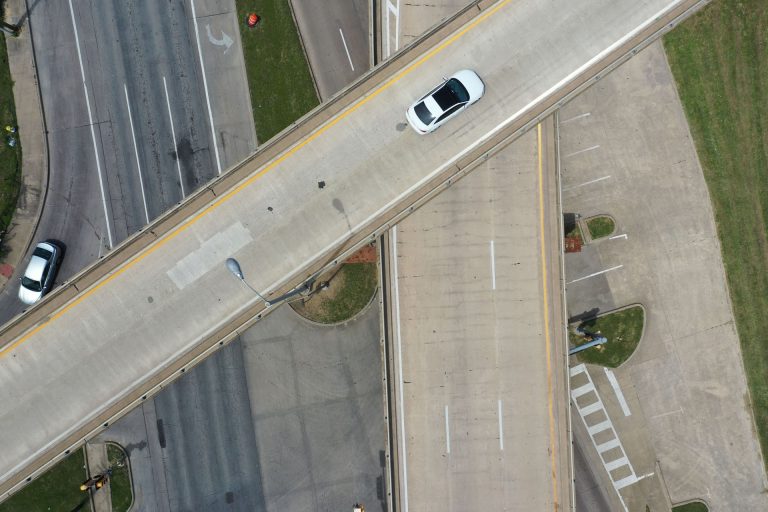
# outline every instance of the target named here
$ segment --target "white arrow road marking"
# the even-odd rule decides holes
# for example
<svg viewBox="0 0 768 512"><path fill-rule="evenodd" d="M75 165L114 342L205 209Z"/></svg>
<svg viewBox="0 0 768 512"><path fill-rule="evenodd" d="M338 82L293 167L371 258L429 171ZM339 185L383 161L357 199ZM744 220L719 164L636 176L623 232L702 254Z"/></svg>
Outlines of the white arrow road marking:
<svg viewBox="0 0 768 512"><path fill-rule="evenodd" d="M229 50L233 43L233 39L223 31L221 32L222 36L220 40L214 37L209 24L207 24L206 27L207 35L209 40L213 45L220 46L225 46L226 48L224 51L225 55L228 50Z"/></svg>

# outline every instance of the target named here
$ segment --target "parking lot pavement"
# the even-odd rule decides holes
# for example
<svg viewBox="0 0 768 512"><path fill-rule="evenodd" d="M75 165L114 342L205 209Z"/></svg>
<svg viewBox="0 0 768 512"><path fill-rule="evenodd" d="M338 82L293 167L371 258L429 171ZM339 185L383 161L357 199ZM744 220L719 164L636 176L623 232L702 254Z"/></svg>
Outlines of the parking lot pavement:
<svg viewBox="0 0 768 512"><path fill-rule="evenodd" d="M765 473L753 427L739 344L731 310L709 196L677 94L660 43L654 44L565 106L560 113L560 124L564 210L587 216L610 213L616 220L618 238L601 240L588 245L582 253L566 255L567 298L570 317L640 302L646 309L646 330L636 353L613 374L631 415L625 415L617 393L603 369L588 367L637 475L648 477L620 490L630 510L642 510L645 503L666 507L666 491L673 504L697 498L706 500L712 510L768 510Z"/></svg>
<svg viewBox="0 0 768 512"><path fill-rule="evenodd" d="M264 504L264 511L325 511L350 510L355 501L363 503L367 510L385 510L385 474L386 426L382 381L382 355L380 341L378 304L374 302L361 316L346 325L319 327L301 318L287 306L281 307L242 335L242 339L253 421L259 452Z"/></svg>

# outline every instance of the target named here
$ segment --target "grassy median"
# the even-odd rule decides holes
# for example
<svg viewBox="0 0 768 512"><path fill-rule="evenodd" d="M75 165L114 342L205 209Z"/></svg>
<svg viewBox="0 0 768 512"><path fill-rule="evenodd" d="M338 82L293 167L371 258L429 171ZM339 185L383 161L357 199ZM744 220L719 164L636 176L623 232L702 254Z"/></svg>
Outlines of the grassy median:
<svg viewBox="0 0 768 512"><path fill-rule="evenodd" d="M573 326L569 329L569 338L572 346L579 346L587 343L591 340L577 334L575 330L577 326L591 334L604 336L608 341L601 345L592 347L578 353L576 357L582 362L615 368L624 363L634 352L642 337L644 322L644 309L640 306L634 306L619 311L615 311L598 317L584 320Z"/></svg>
<svg viewBox="0 0 768 512"><path fill-rule="evenodd" d="M768 454L768 304L768 5L765 0L720 0L711 4L665 37L664 44L703 168L714 210L726 273L740 339L748 383L751 393L755 418L763 453Z"/></svg>
<svg viewBox="0 0 768 512"><path fill-rule="evenodd" d="M16 122L14 101L12 88L13 84L9 68L5 37L0 33L0 173L0 238L2 238L2 233L6 231L15 210L19 192L21 175L21 146L10 147L7 142L8 132L3 128L8 125L15 126ZM18 134L14 135L18 143Z"/></svg>
<svg viewBox="0 0 768 512"><path fill-rule="evenodd" d="M86 512L91 510L89 497L88 493L80 491L79 486L87 477L85 467L83 448L76 450L43 475L29 484L0 505L0 512Z"/></svg>
<svg viewBox="0 0 768 512"><path fill-rule="evenodd" d="M258 141L264 143L319 104L307 61L301 44L288 0L236 0L244 56ZM257 13L262 19L253 29L244 25L249 13Z"/></svg>

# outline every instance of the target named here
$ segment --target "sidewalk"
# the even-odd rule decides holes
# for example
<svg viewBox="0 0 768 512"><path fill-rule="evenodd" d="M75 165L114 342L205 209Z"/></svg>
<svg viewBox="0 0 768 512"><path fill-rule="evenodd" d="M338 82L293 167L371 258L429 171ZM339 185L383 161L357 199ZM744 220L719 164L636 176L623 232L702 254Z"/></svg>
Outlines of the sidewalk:
<svg viewBox="0 0 768 512"><path fill-rule="evenodd" d="M107 445L103 442L94 442L92 441L85 444L86 452L86 462L88 475L91 476L104 473L110 468L107 451ZM100 489L93 491L91 495L94 512L112 512L112 504L110 483L108 479L106 485Z"/></svg>
<svg viewBox="0 0 768 512"><path fill-rule="evenodd" d="M47 187L48 169L47 142L45 138L45 128L34 60L32 43L28 21L24 15L25 20L19 38L5 35L10 69L14 82L13 90L16 109L17 122L22 149L22 165L21 188L16 211L2 244L7 252L0 262L0 289L5 286L23 260L36 230L41 213ZM16 25L26 12L24 0L7 0L6 5L6 22Z"/></svg>

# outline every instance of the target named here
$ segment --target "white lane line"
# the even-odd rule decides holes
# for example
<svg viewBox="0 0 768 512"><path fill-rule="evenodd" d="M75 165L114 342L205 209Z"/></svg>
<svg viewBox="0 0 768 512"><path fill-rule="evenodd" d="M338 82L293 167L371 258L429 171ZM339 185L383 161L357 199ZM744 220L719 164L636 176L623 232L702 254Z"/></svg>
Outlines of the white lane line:
<svg viewBox="0 0 768 512"><path fill-rule="evenodd" d="M502 409L502 402L500 398L498 401L498 412L499 434L499 438L500 450L503 451L504 449L503 422Z"/></svg>
<svg viewBox="0 0 768 512"><path fill-rule="evenodd" d="M628 239L628 235L626 234L619 234L621 235L616 235L609 237L609 240L624 239L624 240Z"/></svg>
<svg viewBox="0 0 768 512"><path fill-rule="evenodd" d="M580 114L566 120L561 121L560 124L565 124L582 118L590 116L592 114L589 112L581 114Z"/></svg>
<svg viewBox="0 0 768 512"><path fill-rule="evenodd" d="M611 385L618 400L625 417L631 416L631 413L622 391L615 375L610 369L603 367L607 378Z"/></svg>
<svg viewBox="0 0 768 512"><path fill-rule="evenodd" d="M398 361L398 373L399 377L398 388L398 410L400 433L400 441L401 445L400 460L402 460L403 476L401 484L402 488L402 506L404 512L408 512L408 495L407 486L408 482L407 473L407 456L404 420L403 379L402 350L398 276L397 237L397 224L392 229L392 275L394 276L393 289L395 324L395 338L397 347Z"/></svg>
<svg viewBox="0 0 768 512"><path fill-rule="evenodd" d="M490 255L491 263L492 285L492 290L496 290L496 281L495 258L495 247L494 240L490 240Z"/></svg>
<svg viewBox="0 0 768 512"><path fill-rule="evenodd" d="M101 195L108 237L109 246L110 250L113 246L113 242L107 205L104 183L96 139L94 126L85 75L79 39L72 2L72 0L69 0L69 5L74 34L75 36L76 46L84 91L91 135L97 167Z"/></svg>
<svg viewBox="0 0 768 512"><path fill-rule="evenodd" d="M176 156L176 162L180 183L182 198L186 198L184 187L182 174L180 166L180 158L178 150L177 140L175 135L175 131L167 87L166 79L163 75L163 84L167 106L169 118L171 126L172 135L174 151Z"/></svg>
<svg viewBox="0 0 768 512"><path fill-rule="evenodd" d="M605 176L577 185L563 188L563 191L567 191L585 186L592 184L611 178L613 176L607 175L609 176Z"/></svg>
<svg viewBox="0 0 768 512"><path fill-rule="evenodd" d="M392 37L390 27L390 12L395 18L395 32L394 36L395 42L394 52L399 48L399 0L397 0L397 6L393 5L391 1L387 0L386 5L386 53L385 58L388 58L392 54L391 43Z"/></svg>
<svg viewBox="0 0 768 512"><path fill-rule="evenodd" d="M124 90L126 103L133 142L137 168L141 191L146 221L149 225L149 218L146 198L145 195L144 187L136 140L134 127L127 89L127 86L124 82Z"/></svg>
<svg viewBox="0 0 768 512"><path fill-rule="evenodd" d="M583 153L587 152L592 151L599 148L600 146L601 145L596 145L580 150L576 151L572 153L565 155L564 158L566 158L574 156Z"/></svg>
<svg viewBox="0 0 768 512"><path fill-rule="evenodd" d="M615 270L619 269L623 267L623 265L618 265L589 275L570 281L565 284L571 284L577 282L597 276Z"/></svg>
<svg viewBox="0 0 768 512"><path fill-rule="evenodd" d="M348 58L348 61L353 72L355 70L345 39L343 32L341 28L339 28L339 31L341 38L346 54Z"/></svg>
<svg viewBox="0 0 768 512"><path fill-rule="evenodd" d="M222 172L219 154L218 143L214 125L206 76L200 42L199 30L195 8L194 0L190 0L191 5L192 17L195 31L195 35L201 68L201 73L203 80L204 89L209 117L209 121L211 130L211 134L214 144L214 150L218 176Z"/></svg>
<svg viewBox="0 0 768 512"><path fill-rule="evenodd" d="M446 451L449 455L450 453L450 430L449 426L448 407L446 404L444 410L445 417L445 421L446 443Z"/></svg>

